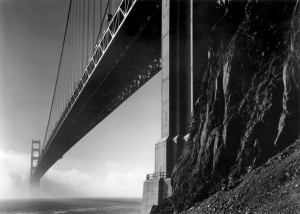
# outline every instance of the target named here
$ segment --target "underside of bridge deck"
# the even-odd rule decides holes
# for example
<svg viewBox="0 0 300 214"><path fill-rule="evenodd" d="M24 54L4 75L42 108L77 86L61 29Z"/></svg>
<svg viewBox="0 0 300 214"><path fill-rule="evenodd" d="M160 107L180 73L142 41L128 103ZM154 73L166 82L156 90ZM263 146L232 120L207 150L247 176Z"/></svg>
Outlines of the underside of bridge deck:
<svg viewBox="0 0 300 214"><path fill-rule="evenodd" d="M105 50L101 50L101 57L94 62L92 71L88 71L87 78L82 84L81 89L77 88L77 95L56 129L55 129L47 143L46 147L42 150L38 164L32 175L32 180L39 181L48 169L84 136L115 109L139 88L158 72L161 70L161 1L143 1L135 0L129 12L124 20L110 40ZM95 54L99 54L96 49L93 59L97 58Z"/></svg>

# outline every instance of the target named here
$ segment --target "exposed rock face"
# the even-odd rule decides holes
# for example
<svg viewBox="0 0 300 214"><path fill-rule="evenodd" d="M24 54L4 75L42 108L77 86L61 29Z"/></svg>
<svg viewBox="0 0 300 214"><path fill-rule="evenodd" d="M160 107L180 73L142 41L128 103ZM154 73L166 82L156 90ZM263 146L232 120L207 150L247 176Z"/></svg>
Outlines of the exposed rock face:
<svg viewBox="0 0 300 214"><path fill-rule="evenodd" d="M150 213L153 214L172 214L174 210L173 207L173 197L171 196L165 199L158 205L153 205Z"/></svg>
<svg viewBox="0 0 300 214"><path fill-rule="evenodd" d="M180 211L185 210L219 190L233 187L240 176L261 165L271 157L292 143L299 137L300 123L299 119L300 67L300 2L283 0L271 1L244 1L230 1L217 10L221 13L220 18L212 28L209 45L210 57L204 71L199 71L203 76L202 81L199 85L199 98L194 109L194 115L189 140L179 162L174 171L172 178L172 183L174 195L173 201L175 210Z"/></svg>

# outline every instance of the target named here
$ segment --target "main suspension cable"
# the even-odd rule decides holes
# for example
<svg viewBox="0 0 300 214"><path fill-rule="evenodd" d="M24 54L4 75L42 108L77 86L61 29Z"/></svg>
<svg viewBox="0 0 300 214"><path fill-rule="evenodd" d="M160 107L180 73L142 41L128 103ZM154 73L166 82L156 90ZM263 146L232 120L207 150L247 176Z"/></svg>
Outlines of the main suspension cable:
<svg viewBox="0 0 300 214"><path fill-rule="evenodd" d="M70 0L69 5L67 18L65 30L64 35L62 47L60 58L56 79L54 91L51 105L50 112L47 125L46 131L44 139L43 147L44 149L47 134L48 132L49 125L52 112L52 111L54 100L55 95L56 91L57 84L60 71L61 63L64 47L66 36L67 31L68 27L69 20L71 8L72 2L72 0Z"/></svg>

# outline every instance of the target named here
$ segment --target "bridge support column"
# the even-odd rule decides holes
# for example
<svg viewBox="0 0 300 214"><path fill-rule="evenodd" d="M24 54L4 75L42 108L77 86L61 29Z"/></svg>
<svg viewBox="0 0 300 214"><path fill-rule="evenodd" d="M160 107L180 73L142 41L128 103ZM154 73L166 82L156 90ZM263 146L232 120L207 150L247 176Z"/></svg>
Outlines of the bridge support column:
<svg viewBox="0 0 300 214"><path fill-rule="evenodd" d="M214 2L207 0L162 0L162 116L162 135L161 139L155 146L155 173L147 176L147 179L144 184L142 214L150 213L152 205L158 204L165 198L172 194L171 181L170 177L176 163L184 148L189 136L189 127L194 105L198 96L195 89L198 82L202 79L203 69L208 57L208 39L209 9L211 4L214 8ZM165 181L168 191L165 191L166 188L159 185L157 179Z"/></svg>
<svg viewBox="0 0 300 214"><path fill-rule="evenodd" d="M163 0L162 3L162 116L161 124L162 126L162 138L155 146L155 173L147 178L144 184L142 214L150 213L151 206L159 203L164 199L172 194L171 181L170 177L174 168L175 164L181 153L185 144L185 136L187 135L192 111L192 91L193 87L192 72L192 15L192 0ZM165 185L158 185L163 182Z"/></svg>
<svg viewBox="0 0 300 214"><path fill-rule="evenodd" d="M191 110L192 94L191 89L192 85L192 66L191 57L192 53L191 44L192 27L191 18L191 0L187 1L177 0L164 0L162 3L162 122L162 139L159 144L165 143L164 152L157 152L156 156L163 155L165 158L156 157L156 160L164 160L160 164L156 164L155 172L167 172L167 177L170 177L170 173L172 172L178 157L177 153L181 153L182 142L183 138L187 134L191 116ZM162 165L163 167L157 166Z"/></svg>

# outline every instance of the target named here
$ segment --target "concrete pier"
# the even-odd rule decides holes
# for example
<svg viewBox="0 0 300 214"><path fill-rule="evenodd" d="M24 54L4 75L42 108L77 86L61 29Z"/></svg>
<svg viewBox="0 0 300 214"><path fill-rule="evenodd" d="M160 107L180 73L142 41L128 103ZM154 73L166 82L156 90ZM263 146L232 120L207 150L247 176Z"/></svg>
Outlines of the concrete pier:
<svg viewBox="0 0 300 214"><path fill-rule="evenodd" d="M196 85L202 77L201 69L208 58L208 15L208 9L209 1L203 0L162 0L162 102L161 125L162 134L161 139L155 146L155 172L148 178L163 172L164 176L158 179L154 176L155 179L147 179L144 184L142 214L147 214L150 212L152 205L157 205L165 198L172 195L171 179L170 178L173 170L184 148L189 136L189 127L196 95L195 91ZM165 187L160 183L166 183Z"/></svg>
<svg viewBox="0 0 300 214"><path fill-rule="evenodd" d="M185 144L185 136L187 135L192 111L192 51L191 47L192 35L192 20L191 16L192 0L185 1L177 0L163 0L162 3L162 106L161 125L162 133L161 140L155 146L155 166L154 179L149 179L144 182L142 214L149 213L152 206L159 203L164 199L172 194L171 181L170 177L177 160L181 154ZM155 175L163 172L163 176L158 178Z"/></svg>
<svg viewBox="0 0 300 214"><path fill-rule="evenodd" d="M169 178L158 178L154 179L144 181L143 192L142 211L143 214L146 213L148 214L151 210L151 209L154 204L158 204L164 199L172 195L171 179Z"/></svg>
<svg viewBox="0 0 300 214"><path fill-rule="evenodd" d="M191 54L191 7L191 1L171 0L164 0L162 3L162 122L162 138L159 143L161 145L165 145L158 147L165 151L164 155L162 151L155 154L160 154L165 157L161 158L157 157L156 160L163 160L161 169L168 173L172 172L178 157L182 150L182 141L185 135L188 134L188 129L191 116L192 97L191 92L192 79ZM160 167L156 167L154 172L161 172Z"/></svg>

